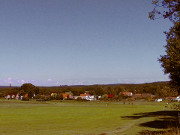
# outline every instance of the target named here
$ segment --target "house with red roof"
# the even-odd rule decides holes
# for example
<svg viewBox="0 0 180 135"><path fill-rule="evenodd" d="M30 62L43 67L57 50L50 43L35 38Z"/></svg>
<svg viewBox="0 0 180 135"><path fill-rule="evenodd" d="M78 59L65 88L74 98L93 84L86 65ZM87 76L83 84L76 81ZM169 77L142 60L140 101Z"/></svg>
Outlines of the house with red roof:
<svg viewBox="0 0 180 135"><path fill-rule="evenodd" d="M65 93L62 93L63 99L71 98L72 99L73 98L73 94L71 93L67 93L69 92Z"/></svg>
<svg viewBox="0 0 180 135"><path fill-rule="evenodd" d="M108 98L113 98L115 96L112 94L108 94Z"/></svg>
<svg viewBox="0 0 180 135"><path fill-rule="evenodd" d="M132 96L134 94L131 92L120 92L120 94L122 94L124 96Z"/></svg>
<svg viewBox="0 0 180 135"><path fill-rule="evenodd" d="M80 94L80 96L74 96L74 99L78 99L80 97L82 99L88 100L91 101L96 100L96 96L92 95L91 95L88 93L83 93L85 94Z"/></svg>

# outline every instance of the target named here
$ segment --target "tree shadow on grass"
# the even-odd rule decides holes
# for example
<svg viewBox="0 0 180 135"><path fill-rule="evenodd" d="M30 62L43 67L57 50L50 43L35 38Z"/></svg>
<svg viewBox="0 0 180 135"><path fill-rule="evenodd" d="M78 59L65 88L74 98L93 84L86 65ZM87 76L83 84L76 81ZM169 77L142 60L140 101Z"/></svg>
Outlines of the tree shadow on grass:
<svg viewBox="0 0 180 135"><path fill-rule="evenodd" d="M152 128L159 129L163 130L171 128L172 129L179 129L180 127L180 125L178 121L178 111L158 111L154 112L140 113L135 114L132 116L125 116L121 118L126 119L135 119L133 120L143 118L154 117L155 119L156 120L145 122L146 123L142 123L138 126L144 127L147 127ZM148 130L139 133L142 134L149 134L151 135L161 133L159 134L163 134L163 132L168 132L166 131L146 131Z"/></svg>

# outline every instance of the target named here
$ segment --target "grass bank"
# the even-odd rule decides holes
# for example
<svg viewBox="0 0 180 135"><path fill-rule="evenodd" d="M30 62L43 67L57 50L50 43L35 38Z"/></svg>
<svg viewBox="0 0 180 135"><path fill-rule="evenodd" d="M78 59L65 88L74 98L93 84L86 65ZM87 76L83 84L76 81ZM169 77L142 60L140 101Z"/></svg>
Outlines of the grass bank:
<svg viewBox="0 0 180 135"><path fill-rule="evenodd" d="M158 130L154 127L142 126L139 125L146 122L152 121L157 118L153 116L147 117L141 117L142 113L146 113L162 111L164 109L165 103L145 102L136 102L133 104L123 104L120 102L87 102L65 101L50 101L46 102L26 101L15 101L0 100L0 134L9 135L23 134L30 135L38 135L43 134L50 135L55 134L72 135L93 135L105 133L108 134L136 134L143 130Z"/></svg>

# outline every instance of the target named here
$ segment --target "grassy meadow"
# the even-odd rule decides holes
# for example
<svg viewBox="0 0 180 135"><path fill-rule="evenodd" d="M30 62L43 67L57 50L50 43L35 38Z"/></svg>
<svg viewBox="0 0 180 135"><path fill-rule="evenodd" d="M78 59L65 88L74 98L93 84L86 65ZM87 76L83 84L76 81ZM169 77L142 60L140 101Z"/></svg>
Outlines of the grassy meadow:
<svg viewBox="0 0 180 135"><path fill-rule="evenodd" d="M165 103L145 102L136 102L132 104L124 104L121 102L88 102L66 101L50 101L46 102L28 101L4 100L0 100L0 135L14 135L18 134L33 135L61 135L92 135L105 134L109 135L118 134L136 134L143 130L158 130L153 128L140 126L140 124L146 122L155 120L157 117L152 116L146 117L138 117L139 115L133 115L137 114L153 112L161 111L165 109ZM133 116L137 117L139 118L133 118Z"/></svg>

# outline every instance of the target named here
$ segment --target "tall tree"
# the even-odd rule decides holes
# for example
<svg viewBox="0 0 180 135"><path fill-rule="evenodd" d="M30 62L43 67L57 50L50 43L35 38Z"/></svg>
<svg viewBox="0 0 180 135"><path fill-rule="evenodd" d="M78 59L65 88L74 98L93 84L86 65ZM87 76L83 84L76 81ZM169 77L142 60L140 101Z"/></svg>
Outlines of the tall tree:
<svg viewBox="0 0 180 135"><path fill-rule="evenodd" d="M32 98L34 94L38 94L39 92L39 88L35 86L30 83L26 83L24 84L20 87L21 91L25 92L23 93L28 93L28 97L31 98Z"/></svg>
<svg viewBox="0 0 180 135"><path fill-rule="evenodd" d="M149 13L149 18L153 20L157 18L163 17L164 19L168 18L173 24L174 25L170 28L169 32L165 32L166 36L166 46L165 44L166 53L165 55L161 55L159 59L159 61L164 69L164 73L167 74L169 74L171 81L170 81L173 87L177 89L177 90L180 95L180 0L153 0L154 7L153 11Z"/></svg>

